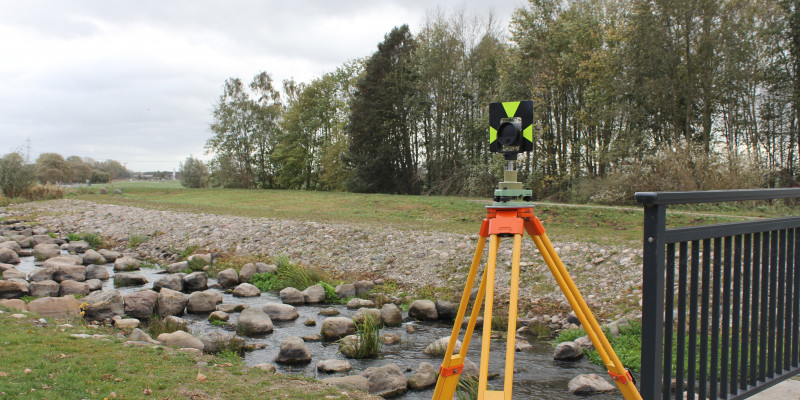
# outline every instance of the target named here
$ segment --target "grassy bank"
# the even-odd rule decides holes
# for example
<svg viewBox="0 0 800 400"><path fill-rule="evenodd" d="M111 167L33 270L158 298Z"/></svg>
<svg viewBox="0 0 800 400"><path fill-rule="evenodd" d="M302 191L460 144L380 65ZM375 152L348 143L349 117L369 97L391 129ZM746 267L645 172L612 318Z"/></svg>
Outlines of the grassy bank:
<svg viewBox="0 0 800 400"><path fill-rule="evenodd" d="M284 397L295 399L374 399L375 397L328 386L304 377L273 375L259 369L247 370L238 357L217 357L205 355L199 358L208 364L200 367L195 356L174 350L123 346L122 340L111 337L115 330L103 328L88 328L80 320L72 322L73 327L60 326L52 321L43 326L30 316L23 319L13 318L8 311L0 315L0 340L4 360L0 364L0 398L60 399L75 398L108 399L116 398L203 399L259 399ZM77 338L69 335L82 333L108 335L109 339Z"/></svg>
<svg viewBox="0 0 800 400"><path fill-rule="evenodd" d="M98 202L165 210L195 212L225 215L354 224L369 226L383 225L405 230L421 230L472 234L478 231L489 199L441 196L415 196L281 190L210 189L188 189L180 187L177 182L119 182L106 186L109 190L120 189L123 195L98 194L99 187L74 193L70 197ZM541 220L554 240L572 240L609 243L633 243L641 241L642 229L642 211L635 207L608 207L565 205L539 203L534 206L534 211ZM742 219L734 209L715 215L707 213L679 212L669 214L669 225L676 226L728 222Z"/></svg>

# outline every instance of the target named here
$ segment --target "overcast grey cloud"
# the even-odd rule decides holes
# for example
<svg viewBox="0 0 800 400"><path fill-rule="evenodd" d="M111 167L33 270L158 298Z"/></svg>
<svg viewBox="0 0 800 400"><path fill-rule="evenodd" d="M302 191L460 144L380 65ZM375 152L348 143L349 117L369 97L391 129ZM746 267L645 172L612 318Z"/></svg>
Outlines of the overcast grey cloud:
<svg viewBox="0 0 800 400"><path fill-rule="evenodd" d="M133 171L172 170L190 154L206 159L203 146L210 135L211 110L227 77L239 77L247 81L261 71L268 71L277 83L289 78L305 82L330 71L348 60L369 56L386 33L396 26L408 23L415 34L429 12L463 10L469 15L483 15L491 11L504 27L515 8L524 4L524 0L297 1L25 1L0 1L0 121L0 154L25 149L30 138L32 161L43 152L122 161Z"/></svg>

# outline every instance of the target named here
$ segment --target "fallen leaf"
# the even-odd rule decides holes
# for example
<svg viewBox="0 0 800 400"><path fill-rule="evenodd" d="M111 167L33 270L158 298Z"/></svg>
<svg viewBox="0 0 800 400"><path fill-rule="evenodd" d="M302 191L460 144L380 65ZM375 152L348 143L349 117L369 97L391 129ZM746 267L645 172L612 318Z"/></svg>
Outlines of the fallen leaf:
<svg viewBox="0 0 800 400"><path fill-rule="evenodd" d="M27 368L24 370L24 373L31 373L32 371L31 369Z"/></svg>
<svg viewBox="0 0 800 400"><path fill-rule="evenodd" d="M109 374L104 374L101 376L101 380L106 381L107 381L113 378L113 375Z"/></svg>
<svg viewBox="0 0 800 400"><path fill-rule="evenodd" d="M6 377L10 375L6 372L0 371L0 377Z"/></svg>
<svg viewBox="0 0 800 400"><path fill-rule="evenodd" d="M149 387L144 389L143 394L147 395L151 395L152 393L151 389Z"/></svg>
<svg viewBox="0 0 800 400"><path fill-rule="evenodd" d="M207 381L207 377L203 374L200 372L199 371L196 380L200 382L205 382Z"/></svg>

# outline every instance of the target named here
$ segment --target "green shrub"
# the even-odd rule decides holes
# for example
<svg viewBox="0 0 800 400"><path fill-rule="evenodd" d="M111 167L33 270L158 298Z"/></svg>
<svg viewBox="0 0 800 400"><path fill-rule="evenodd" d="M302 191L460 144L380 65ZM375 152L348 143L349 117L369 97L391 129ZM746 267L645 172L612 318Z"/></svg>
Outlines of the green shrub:
<svg viewBox="0 0 800 400"><path fill-rule="evenodd" d="M186 258L190 255L191 255L197 250L198 246L192 245L190 245L181 251L177 252L177 255L181 258Z"/></svg>
<svg viewBox="0 0 800 400"><path fill-rule="evenodd" d="M339 303L340 301L339 296L336 294L334 286L326 282L319 281L321 282L318 282L323 288L325 290L326 296L325 303Z"/></svg>
<svg viewBox="0 0 800 400"><path fill-rule="evenodd" d="M606 329L605 334L609 342L623 365L624 366L634 372L640 371L641 341L641 322L633 322L619 327L619 336L612 336ZM559 343L567 341L573 341L578 338L586 335L585 329L578 329L564 330L556 337L555 342ZM598 365L605 365L596 350L586 350L584 353L591 362ZM673 363L673 369L675 364Z"/></svg>
<svg viewBox="0 0 800 400"><path fill-rule="evenodd" d="M249 283L259 288L262 292L266 292L276 290L277 282L277 275L273 273L256 273L251 276Z"/></svg>
<svg viewBox="0 0 800 400"><path fill-rule="evenodd" d="M100 236L95 233L87 232L83 232L79 233L69 233L67 236L68 241L78 241L82 240L87 242L92 248L99 248L103 247L104 242Z"/></svg>

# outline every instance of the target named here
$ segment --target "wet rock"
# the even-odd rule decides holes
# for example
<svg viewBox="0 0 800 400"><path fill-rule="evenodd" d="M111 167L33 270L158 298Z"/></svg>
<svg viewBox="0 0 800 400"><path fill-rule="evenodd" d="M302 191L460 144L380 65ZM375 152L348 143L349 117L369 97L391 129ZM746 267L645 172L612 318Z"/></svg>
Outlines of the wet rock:
<svg viewBox="0 0 800 400"><path fill-rule="evenodd" d="M84 308L85 313L84 317L90 321L94 320L101 321L107 319L111 319L115 316L120 316L124 313L123 299L119 291L113 289L111 290L96 291L83 298L81 302L88 303Z"/></svg>
<svg viewBox="0 0 800 400"><path fill-rule="evenodd" d="M207 275L203 272L198 271L189 274L183 277L183 287L184 291L189 292L193 292L198 291L205 290L209 287L207 285L208 279Z"/></svg>
<svg viewBox="0 0 800 400"><path fill-rule="evenodd" d="M231 288L236 287L239 283L239 277L237 271L232 268L228 268L218 273L217 278L220 285L224 288Z"/></svg>
<svg viewBox="0 0 800 400"><path fill-rule="evenodd" d="M384 345L393 345L398 344L401 342L401 338L397 335L393 334L385 334L380 337L380 339Z"/></svg>
<svg viewBox="0 0 800 400"><path fill-rule="evenodd" d="M133 273L125 273L121 272L114 275L114 286L119 287L140 286L148 283L145 277L141 275Z"/></svg>
<svg viewBox="0 0 800 400"><path fill-rule="evenodd" d="M419 365L417 369L408 379L407 383L409 388L413 390L423 390L435 385L437 380L437 371L430 363L424 362Z"/></svg>
<svg viewBox="0 0 800 400"><path fill-rule="evenodd" d="M60 283L59 294L60 296L71 295L79 295L84 296L89 293L89 287L84 283L71 280L65 280Z"/></svg>
<svg viewBox="0 0 800 400"><path fill-rule="evenodd" d="M267 334L273 332L273 324L269 316L259 309L255 308L247 308L242 311L237 322L237 328L245 335L254 335Z"/></svg>
<svg viewBox="0 0 800 400"><path fill-rule="evenodd" d="M225 322L229 321L230 317L228 313L221 311L218 310L213 312L209 315L208 319L210 322L219 321Z"/></svg>
<svg viewBox="0 0 800 400"><path fill-rule="evenodd" d="M450 337L442 337L432 342L427 346L423 352L428 355L436 357L440 357L444 355L447 349L449 343ZM455 346L454 350L454 354L456 354L460 351L461 345L461 341L457 340Z"/></svg>
<svg viewBox="0 0 800 400"><path fill-rule="evenodd" d="M80 315L80 306L81 302L75 299L71 294L67 296L59 297L49 297L36 299L27 304L28 310L37 314L44 318L58 318L58 319L74 317Z"/></svg>
<svg viewBox="0 0 800 400"><path fill-rule="evenodd" d="M305 298L302 293L297 288L287 287L279 292L280 297L283 303L288 304L305 304Z"/></svg>
<svg viewBox="0 0 800 400"><path fill-rule="evenodd" d="M183 293L163 287L159 292L156 308L159 316L169 316L182 315L188 301L187 297Z"/></svg>
<svg viewBox="0 0 800 400"><path fill-rule="evenodd" d="M117 258L114 262L114 271L130 271L139 270L141 262L131 257L124 256L120 258Z"/></svg>
<svg viewBox="0 0 800 400"><path fill-rule="evenodd" d="M60 247L55 244L36 244L33 249L33 253L35 260L39 261L43 261L51 258L58 257L61 253Z"/></svg>
<svg viewBox="0 0 800 400"><path fill-rule="evenodd" d="M29 287L30 296L37 297L57 297L60 289L60 285L56 282L51 280L44 280L31 283Z"/></svg>
<svg viewBox="0 0 800 400"><path fill-rule="evenodd" d="M438 319L447 319L451 320L455 318L458 310L458 306L449 301L441 300L435 300L435 307L438 315Z"/></svg>
<svg viewBox="0 0 800 400"><path fill-rule="evenodd" d="M145 290L129 294L123 297L124 303L124 311L129 316L140 319L149 319L153 314L159 294L151 290Z"/></svg>
<svg viewBox="0 0 800 400"><path fill-rule="evenodd" d="M325 378L321 382L328 384L336 386L344 389L361 391L362 392L369 392L369 381L365 377L358 375L354 375L350 376Z"/></svg>
<svg viewBox="0 0 800 400"><path fill-rule="evenodd" d="M340 299L355 297L356 289L354 284L340 284L335 287L335 292Z"/></svg>
<svg viewBox="0 0 800 400"><path fill-rule="evenodd" d="M360 344L360 337L356 335L348 335L339 340L338 343L339 348L338 349L340 353L346 357L351 358L357 358Z"/></svg>
<svg viewBox="0 0 800 400"><path fill-rule="evenodd" d="M371 300L356 298L354 298L349 301L348 302L346 306L350 309L356 309L364 307L374 307L375 305L373 301Z"/></svg>
<svg viewBox="0 0 800 400"><path fill-rule="evenodd" d="M323 303L326 298L326 294L324 289L321 285L318 284L310 286L301 292L303 296L305 303L314 304L319 303Z"/></svg>
<svg viewBox="0 0 800 400"><path fill-rule="evenodd" d="M568 384L568 390L572 393L578 395L584 395L609 392L614 391L616 387L601 377L595 374L581 374L570 380Z"/></svg>
<svg viewBox="0 0 800 400"><path fill-rule="evenodd" d="M414 318L420 320L434 320L438 319L438 315L434 301L428 300L415 300L410 304L408 313L409 317Z"/></svg>
<svg viewBox="0 0 800 400"><path fill-rule="evenodd" d="M232 294L236 297L256 297L261 296L261 291L255 286L248 283L239 284L234 290Z"/></svg>
<svg viewBox="0 0 800 400"><path fill-rule="evenodd" d="M184 274L178 273L174 274L170 274L160 278L154 282L153 287L153 291L159 291L163 288L167 288L171 290L178 291L183 291L183 280Z"/></svg>
<svg viewBox="0 0 800 400"><path fill-rule="evenodd" d="M557 345L556 349L555 349L553 358L556 360L573 360L581 358L583 355L583 350L581 346L571 341L563 342Z"/></svg>
<svg viewBox="0 0 800 400"><path fill-rule="evenodd" d="M325 316L335 316L340 314L340 312L338 309L331 307L320 310L319 314Z"/></svg>
<svg viewBox="0 0 800 400"><path fill-rule="evenodd" d="M225 312L227 313L240 312L245 308L249 307L249 306L241 304L218 304L216 308L219 311Z"/></svg>
<svg viewBox="0 0 800 400"><path fill-rule="evenodd" d="M93 264L91 264L85 267L85 277L88 281L90 279L109 280L109 274L107 269L105 266Z"/></svg>
<svg viewBox="0 0 800 400"><path fill-rule="evenodd" d="M351 318L343 317L331 317L325 319L322 324L321 330L321 334L325 340L336 340L355 333L356 331L354 322Z"/></svg>
<svg viewBox="0 0 800 400"><path fill-rule="evenodd" d="M368 314L376 324L381 325L381 310L374 308L360 308L352 317L353 321L357 323L363 323L366 319Z"/></svg>
<svg viewBox="0 0 800 400"><path fill-rule="evenodd" d="M107 261L101 254L94 250L89 249L84 252L83 257L83 265L96 264L105 264Z"/></svg>
<svg viewBox="0 0 800 400"><path fill-rule="evenodd" d="M407 390L407 381L401 369L395 364L389 364L378 367L370 367L360 374L368 380L369 384L369 393L385 397L391 397L399 395L403 393Z"/></svg>
<svg viewBox="0 0 800 400"><path fill-rule="evenodd" d="M192 313L209 313L216 310L217 296L210 291L198 291L190 294L186 305L187 312Z"/></svg>
<svg viewBox="0 0 800 400"><path fill-rule="evenodd" d="M114 251L106 249L101 249L97 252L107 261L105 262L112 263L116 261L116 259L117 259L121 257L121 253Z"/></svg>
<svg viewBox="0 0 800 400"><path fill-rule="evenodd" d="M282 363L296 364L301 363L307 363L311 361L311 355L307 346L303 340L298 337L288 337L281 342L279 352L275 359L275 362Z"/></svg>
<svg viewBox="0 0 800 400"><path fill-rule="evenodd" d="M348 361L344 360L332 359L326 359L318 362L316 366L317 370L321 372L330 373L336 373L348 371L352 369L352 365Z"/></svg>
<svg viewBox="0 0 800 400"><path fill-rule="evenodd" d="M388 304L384 304L380 311L381 319L386 326L401 326L403 319L401 310L396 305L391 303L386 303Z"/></svg>
<svg viewBox="0 0 800 400"><path fill-rule="evenodd" d="M189 333L181 330L170 333L162 333L157 338L158 341L172 347L185 348L194 348L202 351L204 349L204 345L201 340Z"/></svg>
<svg viewBox="0 0 800 400"><path fill-rule="evenodd" d="M213 331L199 336L198 338L203 344L203 351L207 353L214 354L223 351L231 351L237 353L242 352L245 345L244 339L237 337L233 334L227 332Z"/></svg>
<svg viewBox="0 0 800 400"><path fill-rule="evenodd" d="M297 309L293 306L287 304L273 303L267 303L262 307L262 311L266 313L272 321L289 321L297 319L299 316Z"/></svg>

